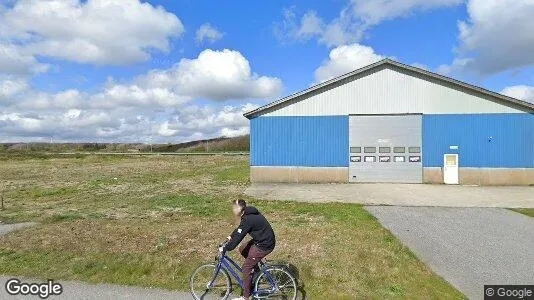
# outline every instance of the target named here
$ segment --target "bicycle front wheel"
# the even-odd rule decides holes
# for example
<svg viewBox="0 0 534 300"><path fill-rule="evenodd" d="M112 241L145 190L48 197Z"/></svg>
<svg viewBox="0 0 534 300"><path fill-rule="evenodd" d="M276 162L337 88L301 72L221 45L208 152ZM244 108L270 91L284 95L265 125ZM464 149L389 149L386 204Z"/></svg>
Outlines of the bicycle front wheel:
<svg viewBox="0 0 534 300"><path fill-rule="evenodd" d="M278 289L272 285L271 281L267 277L267 275L263 272L256 278L255 287L256 294L255 298L260 299L279 299L296 300L298 291L297 283L294 277L284 268L276 266L269 266L266 271L275 283Z"/></svg>
<svg viewBox="0 0 534 300"><path fill-rule="evenodd" d="M190 278L190 291L194 299L199 300L212 300L227 299L231 290L231 281L229 275L226 270L220 269L214 279L214 276L217 266L214 262L209 264L206 264L199 267L194 271Z"/></svg>

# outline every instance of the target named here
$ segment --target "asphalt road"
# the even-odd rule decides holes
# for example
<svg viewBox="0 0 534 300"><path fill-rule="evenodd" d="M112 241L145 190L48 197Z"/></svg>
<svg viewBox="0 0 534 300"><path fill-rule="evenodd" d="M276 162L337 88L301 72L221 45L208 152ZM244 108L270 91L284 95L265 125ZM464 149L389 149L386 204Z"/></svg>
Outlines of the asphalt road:
<svg viewBox="0 0 534 300"><path fill-rule="evenodd" d="M408 247L426 264L436 273L445 279L471 299L483 299L483 284L534 284L534 219L505 209L495 208L464 208L430 207L368 206L365 208L374 215L384 227L388 229Z"/></svg>
<svg viewBox="0 0 534 300"><path fill-rule="evenodd" d="M58 296L51 296L47 299L54 300L54 299L99 300L143 300L147 299L164 300L168 299L170 300L193 299L189 293L169 291L167 290L124 286L105 284L100 284L96 285L78 282L74 282L56 281L63 286L63 293ZM7 293L5 285L7 280L14 277L0 276L0 299L11 300L28 300L41 299L37 296L26 296L22 295L16 296L12 296ZM37 282L46 282L42 280L24 280L24 282L30 283Z"/></svg>

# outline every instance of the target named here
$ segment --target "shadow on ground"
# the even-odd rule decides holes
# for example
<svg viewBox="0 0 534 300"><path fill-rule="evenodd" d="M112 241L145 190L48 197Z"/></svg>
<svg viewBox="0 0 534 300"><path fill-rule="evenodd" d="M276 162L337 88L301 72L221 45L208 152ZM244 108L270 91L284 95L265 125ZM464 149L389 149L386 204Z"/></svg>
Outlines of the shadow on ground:
<svg viewBox="0 0 534 300"><path fill-rule="evenodd" d="M298 292L297 297L297 299L303 299L301 300L307 299L304 282L301 280L299 271L297 266L289 262L281 261L270 261L269 264L271 266L280 266L282 267L286 270L295 278L297 285Z"/></svg>

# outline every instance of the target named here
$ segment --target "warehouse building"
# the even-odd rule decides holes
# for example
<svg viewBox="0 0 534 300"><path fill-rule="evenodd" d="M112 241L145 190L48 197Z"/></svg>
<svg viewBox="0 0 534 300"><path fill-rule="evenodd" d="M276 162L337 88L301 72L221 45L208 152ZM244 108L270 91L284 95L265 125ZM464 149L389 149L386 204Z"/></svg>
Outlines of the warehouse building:
<svg viewBox="0 0 534 300"><path fill-rule="evenodd" d="M534 105L421 69L386 59L286 97L245 114L250 121L251 182L381 182L521 185L534 184Z"/></svg>

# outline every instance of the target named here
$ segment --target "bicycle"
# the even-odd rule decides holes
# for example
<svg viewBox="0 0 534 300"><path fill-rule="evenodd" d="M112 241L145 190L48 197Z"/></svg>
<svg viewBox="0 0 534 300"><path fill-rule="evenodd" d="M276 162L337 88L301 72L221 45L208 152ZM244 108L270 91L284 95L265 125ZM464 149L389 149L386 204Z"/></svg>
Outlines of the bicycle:
<svg viewBox="0 0 534 300"><path fill-rule="evenodd" d="M243 272L236 262L226 255L226 251L219 251L214 263L207 263L198 267L192 274L190 278L190 291L195 300L214 299L227 299L232 291L232 283L231 276L243 290L243 282L240 275ZM254 274L254 288L251 297L254 299L289 299L296 300L297 296L297 281L283 265L270 265L265 261L261 260L258 265L259 271ZM219 246L219 250L229 242L227 241Z"/></svg>

